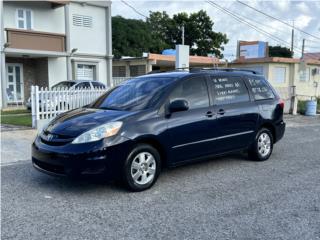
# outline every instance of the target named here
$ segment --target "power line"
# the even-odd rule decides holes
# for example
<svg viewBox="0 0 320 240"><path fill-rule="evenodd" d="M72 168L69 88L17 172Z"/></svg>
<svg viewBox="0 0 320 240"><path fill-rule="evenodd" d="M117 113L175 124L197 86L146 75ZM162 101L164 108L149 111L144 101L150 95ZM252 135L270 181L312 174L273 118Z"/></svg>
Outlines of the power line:
<svg viewBox="0 0 320 240"><path fill-rule="evenodd" d="M262 14L270 18L280 22L290 27L303 33L319 40L320 40L320 37L314 35L305 31L294 26L278 18L272 16L260 10L253 7L252 6L245 3L239 0L235 0L239 3L243 5L249 7L247 8L253 9L253 10Z"/></svg>
<svg viewBox="0 0 320 240"><path fill-rule="evenodd" d="M130 8L135 12L141 16L145 18L149 18L148 17L140 12L134 7L128 3L123 0L121 0L121 2L128 6Z"/></svg>
<svg viewBox="0 0 320 240"><path fill-rule="evenodd" d="M212 1L208 0L205 2L207 2L214 7L215 7L231 16L236 19L236 20L249 26L259 32L263 34L276 41L286 45L287 47L291 44L284 40L274 35L269 33L258 27L252 24L244 19L240 17L236 14L225 8ZM300 49L296 47L294 47L294 50L298 51L299 53L303 54L303 50ZM318 60L318 59L311 57L310 57L311 59Z"/></svg>
<svg viewBox="0 0 320 240"><path fill-rule="evenodd" d="M282 39L269 33L258 27L254 25L242 18L238 16L234 13L212 1L207 0L208 3L214 7L215 7L229 15L236 19L236 20L249 26L262 34L263 34L276 41L277 42L284 44L288 47L291 44ZM295 48L296 49L301 53L302 52L301 49Z"/></svg>
<svg viewBox="0 0 320 240"><path fill-rule="evenodd" d="M237 14L237 15L243 18L256 24L258 24L265 27L269 28L273 28L274 29L278 31L276 32L281 32L285 34L288 34L288 31L278 28L276 28L267 24L260 22L257 20L251 19L246 16L242 15L238 13ZM290 30L291 32L291 29Z"/></svg>

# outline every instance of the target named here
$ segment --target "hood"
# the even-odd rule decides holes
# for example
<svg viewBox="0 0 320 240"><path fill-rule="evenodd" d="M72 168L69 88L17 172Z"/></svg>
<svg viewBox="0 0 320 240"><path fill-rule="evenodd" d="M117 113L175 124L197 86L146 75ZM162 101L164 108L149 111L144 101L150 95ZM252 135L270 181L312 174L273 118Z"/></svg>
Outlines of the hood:
<svg viewBox="0 0 320 240"><path fill-rule="evenodd" d="M70 137L77 137L82 133L100 125L108 122L120 120L123 118L133 114L133 112L124 111L108 110L96 109L84 108L80 108L82 109L77 109L60 115L50 122L48 126L44 131L49 132L55 134L62 135Z"/></svg>

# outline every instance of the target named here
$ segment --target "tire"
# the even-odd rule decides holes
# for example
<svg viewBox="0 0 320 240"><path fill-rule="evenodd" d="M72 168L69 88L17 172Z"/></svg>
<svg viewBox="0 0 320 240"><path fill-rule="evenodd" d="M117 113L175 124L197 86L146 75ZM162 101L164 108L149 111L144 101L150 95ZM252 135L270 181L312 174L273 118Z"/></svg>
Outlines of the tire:
<svg viewBox="0 0 320 240"><path fill-rule="evenodd" d="M273 142L274 144L273 136L270 130L266 128L261 128L256 135L254 142L253 142L248 151L248 155L251 160L259 161L263 161L267 160L271 156L273 149Z"/></svg>
<svg viewBox="0 0 320 240"><path fill-rule="evenodd" d="M136 192L145 190L151 187L156 181L160 173L161 165L160 155L158 151L153 147L147 144L139 144L132 150L124 164L123 171L123 179L126 186L129 190Z"/></svg>

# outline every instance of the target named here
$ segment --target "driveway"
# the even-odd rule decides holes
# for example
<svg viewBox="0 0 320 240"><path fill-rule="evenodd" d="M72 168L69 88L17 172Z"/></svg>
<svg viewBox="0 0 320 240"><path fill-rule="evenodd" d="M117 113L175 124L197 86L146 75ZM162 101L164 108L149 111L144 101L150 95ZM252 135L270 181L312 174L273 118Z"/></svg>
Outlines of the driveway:
<svg viewBox="0 0 320 240"><path fill-rule="evenodd" d="M199 163L164 171L152 189L139 193L130 193L114 183L88 181L72 181L67 179L50 177L34 170L31 165L30 160L13 163L2 166L1 183L2 239L145 239L298 239L320 239L320 118L292 118L283 140L278 143L270 160L263 162L250 161L240 154L214 159Z"/></svg>

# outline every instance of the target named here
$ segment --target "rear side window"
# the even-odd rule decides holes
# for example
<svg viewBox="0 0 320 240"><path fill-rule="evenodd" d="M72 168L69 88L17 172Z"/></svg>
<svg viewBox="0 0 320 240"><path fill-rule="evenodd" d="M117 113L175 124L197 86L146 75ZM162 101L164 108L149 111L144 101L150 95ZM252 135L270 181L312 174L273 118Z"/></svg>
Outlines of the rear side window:
<svg viewBox="0 0 320 240"><path fill-rule="evenodd" d="M79 83L78 86L77 84L75 88L78 89L90 89L91 88L90 83L86 82L82 82L84 83Z"/></svg>
<svg viewBox="0 0 320 240"><path fill-rule="evenodd" d="M255 100L273 99L274 97L274 95L270 87L263 78L248 78L249 87L250 87L253 94Z"/></svg>
<svg viewBox="0 0 320 240"><path fill-rule="evenodd" d="M171 102L177 99L185 99L189 104L189 109L194 109L198 108L207 107L209 106L209 98L207 88L207 86L204 78L200 77L201 78L195 78L187 80L186 80L174 89L170 96L170 102Z"/></svg>
<svg viewBox="0 0 320 240"><path fill-rule="evenodd" d="M92 84L95 89L98 88L103 88L104 90L105 87L102 83L98 82L94 82L93 80Z"/></svg>
<svg viewBox="0 0 320 240"><path fill-rule="evenodd" d="M249 101L249 96L248 91L244 83L240 77L211 77L212 83L212 91L215 105L220 105L236 103L245 102Z"/></svg>

